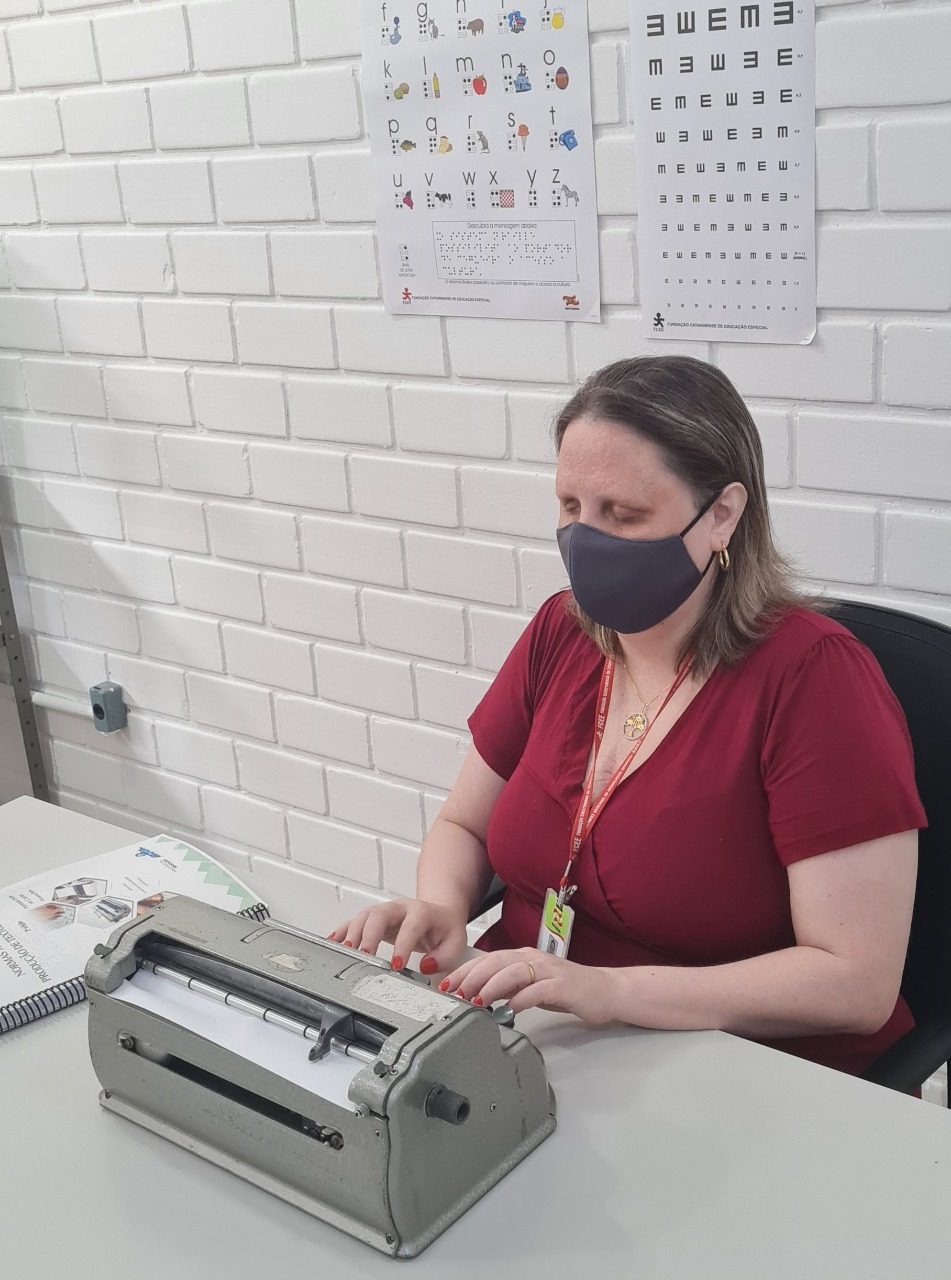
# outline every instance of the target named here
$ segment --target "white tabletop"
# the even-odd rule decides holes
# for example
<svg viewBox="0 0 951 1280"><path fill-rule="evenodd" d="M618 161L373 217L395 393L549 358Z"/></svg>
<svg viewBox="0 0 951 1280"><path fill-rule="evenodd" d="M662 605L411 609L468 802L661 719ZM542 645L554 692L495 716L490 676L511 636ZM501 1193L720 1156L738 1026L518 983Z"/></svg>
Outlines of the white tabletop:
<svg viewBox="0 0 951 1280"><path fill-rule="evenodd" d="M522 1015L518 1023L544 1052L559 1104L557 1132L416 1260L395 1262L131 1123L101 1110L85 1043L86 1005L0 1036L0 1149L3 1274L10 1277L69 1276L71 1280L219 1280L389 1277L405 1266L420 1280L490 1276L494 1280L580 1274L648 1280L892 1280L917 1273L947 1276L951 1252L951 1116L940 1109L721 1033L657 1033L618 1028L596 1031L554 1014ZM0 880L8 883L41 869L129 843L129 832L25 798L0 807Z"/></svg>

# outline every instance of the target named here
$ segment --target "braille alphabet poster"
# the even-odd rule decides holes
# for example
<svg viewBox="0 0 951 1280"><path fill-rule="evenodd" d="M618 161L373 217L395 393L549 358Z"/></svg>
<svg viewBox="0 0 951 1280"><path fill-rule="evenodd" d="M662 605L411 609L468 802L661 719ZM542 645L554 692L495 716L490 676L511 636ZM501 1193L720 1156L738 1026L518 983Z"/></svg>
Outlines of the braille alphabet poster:
<svg viewBox="0 0 951 1280"><path fill-rule="evenodd" d="M638 202L638 252L645 333L658 338L799 344L811 342L816 326L814 176L815 154L814 0L739 0L689 7L687 0L631 0L631 60Z"/></svg>
<svg viewBox="0 0 951 1280"><path fill-rule="evenodd" d="M363 0L363 87L373 164L380 260L385 307L395 313L600 321L600 282L586 0L401 0Z"/></svg>

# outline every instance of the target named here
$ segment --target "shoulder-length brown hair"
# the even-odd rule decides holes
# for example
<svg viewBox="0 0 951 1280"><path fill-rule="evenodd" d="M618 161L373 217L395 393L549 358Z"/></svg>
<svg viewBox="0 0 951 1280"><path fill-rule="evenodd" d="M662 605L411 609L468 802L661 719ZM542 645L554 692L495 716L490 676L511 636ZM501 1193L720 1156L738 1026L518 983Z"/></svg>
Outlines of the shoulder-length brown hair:
<svg viewBox="0 0 951 1280"><path fill-rule="evenodd" d="M656 444L669 468L694 491L698 511L733 481L745 487L749 500L729 544L730 568L724 572L714 565L715 582L702 615L683 643L677 664L689 657L697 674L707 674L716 664L736 665L764 636L782 613L796 606L816 608L818 601L797 591L792 568L774 545L770 526L760 437L748 409L728 378L714 366L689 357L638 357L614 363L591 375L559 413L553 430L559 451L567 426L580 417L617 422ZM620 649L616 633L590 619L571 597L570 609L581 627L607 657L618 657Z"/></svg>

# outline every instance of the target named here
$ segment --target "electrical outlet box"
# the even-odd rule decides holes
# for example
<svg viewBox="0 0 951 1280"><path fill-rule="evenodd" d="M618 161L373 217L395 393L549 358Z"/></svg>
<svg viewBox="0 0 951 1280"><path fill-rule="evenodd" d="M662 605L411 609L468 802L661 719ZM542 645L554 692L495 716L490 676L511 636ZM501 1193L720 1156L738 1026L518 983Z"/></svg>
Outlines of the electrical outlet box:
<svg viewBox="0 0 951 1280"><path fill-rule="evenodd" d="M102 732L109 733L127 727L127 709L123 700L123 688L119 685L109 681L90 687L90 695L95 728Z"/></svg>

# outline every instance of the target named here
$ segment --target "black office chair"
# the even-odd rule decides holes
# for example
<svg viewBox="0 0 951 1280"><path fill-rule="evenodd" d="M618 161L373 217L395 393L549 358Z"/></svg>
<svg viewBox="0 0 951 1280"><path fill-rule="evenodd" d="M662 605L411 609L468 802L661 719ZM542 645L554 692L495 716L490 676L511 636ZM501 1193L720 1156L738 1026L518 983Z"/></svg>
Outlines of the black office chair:
<svg viewBox="0 0 951 1280"><path fill-rule="evenodd" d="M889 608L836 600L829 612L872 651L904 710L914 747L917 785L930 825L919 837L919 868L909 948L900 989L914 1016L917 1025L862 1073L865 1079L905 1093L914 1093L932 1074L951 1059L951 628ZM481 916L503 899L505 883L496 875L473 917Z"/></svg>

